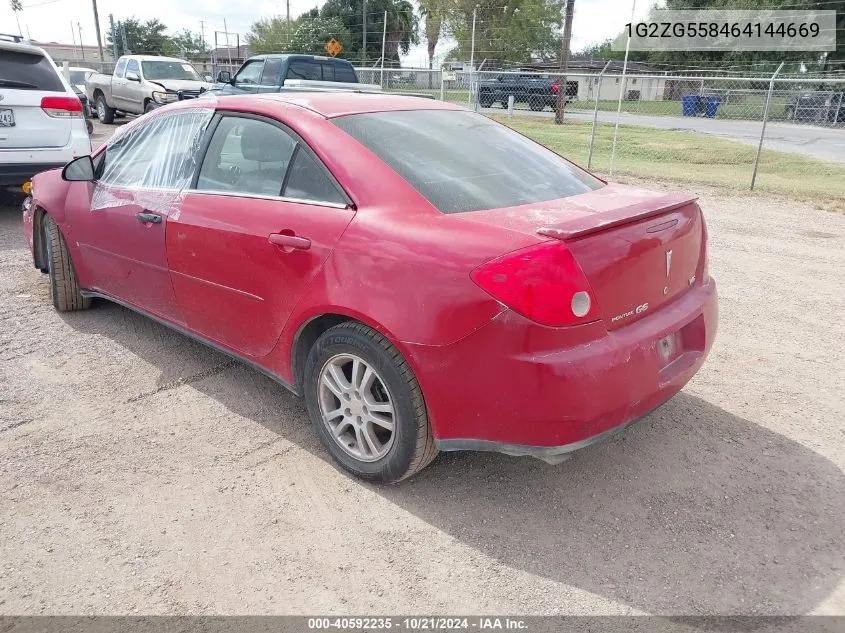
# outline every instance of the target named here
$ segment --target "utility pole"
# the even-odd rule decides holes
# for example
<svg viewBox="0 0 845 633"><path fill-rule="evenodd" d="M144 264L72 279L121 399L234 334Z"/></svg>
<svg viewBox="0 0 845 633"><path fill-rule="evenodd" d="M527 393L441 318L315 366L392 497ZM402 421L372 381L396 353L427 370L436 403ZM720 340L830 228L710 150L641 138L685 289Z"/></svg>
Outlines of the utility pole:
<svg viewBox="0 0 845 633"><path fill-rule="evenodd" d="M77 25L79 33L80 51L81 51L82 61L86 60L85 59L84 52L84 46L82 43L82 35L81 26L79 22L77 22Z"/></svg>
<svg viewBox="0 0 845 633"><path fill-rule="evenodd" d="M93 6L94 19L95 29L97 40L98 49L101 63L104 59L102 43L97 4L97 0L92 0Z"/></svg>
<svg viewBox="0 0 845 633"><path fill-rule="evenodd" d="M201 40L203 48L204 50L205 48L204 28L205 20L200 20L201 30Z"/></svg>
<svg viewBox="0 0 845 633"><path fill-rule="evenodd" d="M115 26L113 18L113 14L109 14L109 19L113 50L113 57L115 61L118 59L118 54L116 34Z"/></svg>
<svg viewBox="0 0 845 633"><path fill-rule="evenodd" d="M76 46L76 36L75 31L72 20L71 23L71 30L73 45L75 49ZM80 51L81 49L81 41L80 43Z"/></svg>
<svg viewBox="0 0 845 633"><path fill-rule="evenodd" d="M575 0L567 0L564 19L564 29L561 46L560 61L560 75L558 83L558 91L556 96L555 115L555 124L562 124L563 122L567 88L567 76L570 53L571 32Z"/></svg>
<svg viewBox="0 0 845 633"><path fill-rule="evenodd" d="M367 46L367 0L363 0L362 5L362 12L363 26L362 33L363 37L362 50L361 57L362 55L362 66L366 67L367 56L366 52Z"/></svg>
<svg viewBox="0 0 845 633"><path fill-rule="evenodd" d="M120 22L122 37L123 51L123 55L131 54L131 50L129 49L128 44L125 26L125 20Z"/></svg>

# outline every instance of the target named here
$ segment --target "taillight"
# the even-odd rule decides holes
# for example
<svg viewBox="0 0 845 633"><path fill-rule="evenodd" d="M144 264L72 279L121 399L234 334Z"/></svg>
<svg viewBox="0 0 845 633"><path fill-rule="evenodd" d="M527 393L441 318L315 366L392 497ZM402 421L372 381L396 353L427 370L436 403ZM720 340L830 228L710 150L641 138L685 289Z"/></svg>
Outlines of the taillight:
<svg viewBox="0 0 845 633"><path fill-rule="evenodd" d="M701 265L701 275L700 273L701 283L707 283L709 280L709 268L708 245L708 232L706 223L702 212L699 210L701 214L702 230L701 251L700 255Z"/></svg>
<svg viewBox="0 0 845 633"><path fill-rule="evenodd" d="M553 94L557 94L559 89L559 85L557 81L552 84L552 90Z"/></svg>
<svg viewBox="0 0 845 633"><path fill-rule="evenodd" d="M51 96L49 97L43 97L41 101L41 108L48 116L56 118L71 117L77 117L81 118L83 110L81 102L77 97L61 96Z"/></svg>
<svg viewBox="0 0 845 633"><path fill-rule="evenodd" d="M471 277L474 282L500 302L533 321L550 326L564 326L582 324L599 319L599 310L589 282L571 252L561 242L552 242L520 250L483 264L471 272Z"/></svg>

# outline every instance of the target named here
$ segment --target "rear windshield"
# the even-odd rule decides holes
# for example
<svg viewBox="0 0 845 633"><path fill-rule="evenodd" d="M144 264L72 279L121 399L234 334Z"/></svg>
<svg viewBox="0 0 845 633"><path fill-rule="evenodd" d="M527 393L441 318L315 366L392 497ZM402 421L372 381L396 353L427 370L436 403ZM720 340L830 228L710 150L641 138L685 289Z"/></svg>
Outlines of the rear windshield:
<svg viewBox="0 0 845 633"><path fill-rule="evenodd" d="M79 85L84 84L87 78L93 71L71 70L70 73L70 83L75 85Z"/></svg>
<svg viewBox="0 0 845 633"><path fill-rule="evenodd" d="M378 156L444 214L523 205L572 196L601 188L604 183L544 147L481 115L463 111L414 110L350 115L333 119L334 123Z"/></svg>
<svg viewBox="0 0 845 633"><path fill-rule="evenodd" d="M54 66L43 55L4 50L0 49L0 88L32 90L56 92L65 92L65 88L61 82Z"/></svg>

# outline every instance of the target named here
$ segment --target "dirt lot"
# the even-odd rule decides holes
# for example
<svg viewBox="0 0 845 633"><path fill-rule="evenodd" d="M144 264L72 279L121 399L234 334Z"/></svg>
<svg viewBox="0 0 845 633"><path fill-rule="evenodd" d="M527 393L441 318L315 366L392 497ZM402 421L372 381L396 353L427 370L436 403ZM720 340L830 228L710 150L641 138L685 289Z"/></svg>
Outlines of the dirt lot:
<svg viewBox="0 0 845 633"><path fill-rule="evenodd" d="M47 279L30 265L15 208L0 209L0 614L228 613L580 613L845 613L845 398L845 216L771 198L731 195L701 190L711 235L711 272L720 285L720 332L710 359L699 375L677 398L623 434L555 467L527 458L471 453L442 455L418 477L394 487L364 486L335 468L313 434L302 403L260 374L118 306L101 302L85 313L58 315L49 304Z"/></svg>

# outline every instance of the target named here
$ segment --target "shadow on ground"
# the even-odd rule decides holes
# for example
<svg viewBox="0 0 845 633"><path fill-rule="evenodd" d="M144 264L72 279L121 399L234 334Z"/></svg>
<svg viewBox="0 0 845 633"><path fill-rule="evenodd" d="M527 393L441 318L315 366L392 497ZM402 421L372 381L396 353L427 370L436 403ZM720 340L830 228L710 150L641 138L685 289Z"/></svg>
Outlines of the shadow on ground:
<svg viewBox="0 0 845 633"><path fill-rule="evenodd" d="M553 467L532 459L480 453L444 453L418 477L395 486L372 486L373 491L465 544L506 565L576 587L647 612L667 614L806 613L823 601L840 581L845 570L845 478L839 467L798 443L734 415L700 398L683 393L614 439L577 453L569 462ZM201 354L205 368L227 362L227 358L123 308L101 302L89 312L62 316L76 330L107 336L162 371L163 381L191 372ZM253 369L237 364L214 377L191 384L232 411L302 446L320 459L330 459L313 435L302 404L292 395Z"/></svg>

